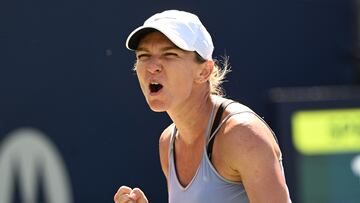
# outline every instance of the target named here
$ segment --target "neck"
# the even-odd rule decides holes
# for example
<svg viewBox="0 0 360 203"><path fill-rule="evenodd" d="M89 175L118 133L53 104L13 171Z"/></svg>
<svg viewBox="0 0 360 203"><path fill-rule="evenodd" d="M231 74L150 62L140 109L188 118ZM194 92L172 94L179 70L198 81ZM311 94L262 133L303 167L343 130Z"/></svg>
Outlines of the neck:
<svg viewBox="0 0 360 203"><path fill-rule="evenodd" d="M172 120L175 124L178 130L178 135L177 139L179 139L183 142L188 145L192 145L198 140L204 139L204 134L207 128L208 123L211 111L214 103L214 99L210 94L206 93L207 94L198 95L198 97L192 97L187 100L185 104L181 105L181 107L173 111L169 111L167 112Z"/></svg>

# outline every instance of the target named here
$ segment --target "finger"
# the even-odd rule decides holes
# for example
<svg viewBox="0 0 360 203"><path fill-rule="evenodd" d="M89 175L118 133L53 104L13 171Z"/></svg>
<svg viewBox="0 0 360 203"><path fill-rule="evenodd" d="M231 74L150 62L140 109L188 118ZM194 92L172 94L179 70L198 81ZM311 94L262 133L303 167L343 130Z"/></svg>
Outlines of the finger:
<svg viewBox="0 0 360 203"><path fill-rule="evenodd" d="M124 194L119 196L115 199L114 198L114 202L117 203L136 203L136 201L131 198L130 197L128 194Z"/></svg>
<svg viewBox="0 0 360 203"><path fill-rule="evenodd" d="M117 193L122 194L130 194L132 190L130 187L126 186L122 186L118 189Z"/></svg>
<svg viewBox="0 0 360 203"><path fill-rule="evenodd" d="M114 196L114 202L119 203L125 202L129 200L130 199L128 195L131 193L132 189L129 187L125 186L121 186L118 190Z"/></svg>
<svg viewBox="0 0 360 203"><path fill-rule="evenodd" d="M137 203L148 203L148 202L147 198L142 190L138 188L134 188L130 194L130 196L129 194L130 198L137 200Z"/></svg>

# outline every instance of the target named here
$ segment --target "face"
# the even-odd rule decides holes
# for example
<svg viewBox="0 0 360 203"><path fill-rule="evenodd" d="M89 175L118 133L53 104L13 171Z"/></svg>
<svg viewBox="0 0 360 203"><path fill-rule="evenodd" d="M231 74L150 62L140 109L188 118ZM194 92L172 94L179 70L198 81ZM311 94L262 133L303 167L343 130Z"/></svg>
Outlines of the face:
<svg viewBox="0 0 360 203"><path fill-rule="evenodd" d="M145 36L140 42L136 54L137 61L135 65L137 76L143 93L147 102L152 110L158 112L167 111L181 106L194 92L197 85L196 80L198 74L201 68L201 64L195 61L195 53L179 49L166 37L161 32L154 32Z"/></svg>

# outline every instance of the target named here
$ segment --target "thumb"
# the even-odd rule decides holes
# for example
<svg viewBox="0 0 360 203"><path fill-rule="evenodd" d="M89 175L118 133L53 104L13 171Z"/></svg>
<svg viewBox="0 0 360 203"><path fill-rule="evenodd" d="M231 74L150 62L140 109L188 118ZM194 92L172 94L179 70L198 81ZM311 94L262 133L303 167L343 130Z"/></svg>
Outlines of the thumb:
<svg viewBox="0 0 360 203"><path fill-rule="evenodd" d="M148 203L148 199L147 198L143 192L143 191L138 188L134 188L130 194L131 198L132 198L136 200L136 203Z"/></svg>

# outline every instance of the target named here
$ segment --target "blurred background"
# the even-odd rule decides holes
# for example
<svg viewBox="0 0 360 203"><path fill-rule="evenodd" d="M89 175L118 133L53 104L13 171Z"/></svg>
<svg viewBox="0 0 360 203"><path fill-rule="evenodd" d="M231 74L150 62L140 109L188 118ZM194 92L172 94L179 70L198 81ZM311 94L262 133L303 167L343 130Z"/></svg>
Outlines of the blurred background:
<svg viewBox="0 0 360 203"><path fill-rule="evenodd" d="M168 9L186 10L197 14L212 35L215 46L214 58L220 59L225 54L229 56L232 69L224 86L228 97L239 101L252 108L268 122L278 136L284 159L285 171L293 203L360 203L360 80L360 0L291 0L219 1L197 0L168 1L158 0L151 1L105 0L0 0L0 203L31 202L69 203L113 202L113 196L120 185L143 188L151 203L167 202L167 192L165 179L161 171L158 155L158 138L163 129L171 122L165 113L153 113L148 107L143 97L132 68L135 59L134 54L125 48L125 41L128 34L152 14Z"/></svg>

